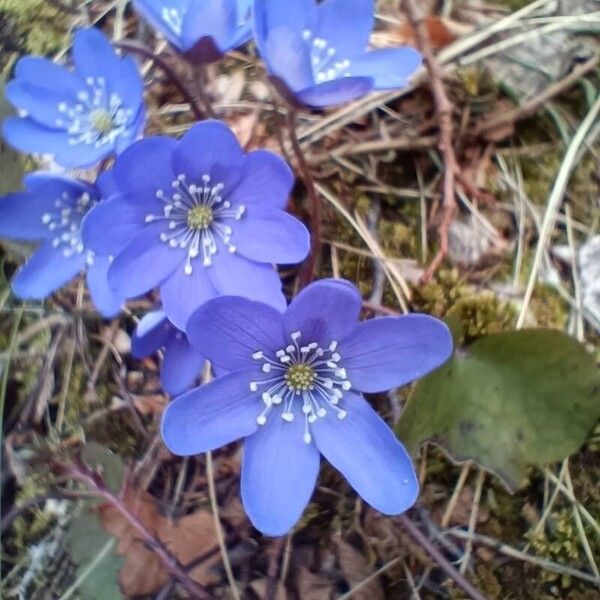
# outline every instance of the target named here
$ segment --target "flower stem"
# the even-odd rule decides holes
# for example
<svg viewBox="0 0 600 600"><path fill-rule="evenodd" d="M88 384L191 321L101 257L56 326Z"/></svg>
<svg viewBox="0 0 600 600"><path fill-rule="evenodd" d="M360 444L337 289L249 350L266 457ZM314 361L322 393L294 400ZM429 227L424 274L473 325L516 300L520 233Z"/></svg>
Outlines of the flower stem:
<svg viewBox="0 0 600 600"><path fill-rule="evenodd" d="M290 107L287 112L287 124L289 132L291 145L297 162L297 167L300 175L307 189L311 205L311 247L309 256L303 267L301 275L301 283L302 287L306 286L314 279L316 269L319 259L321 248L321 207L320 202L312 176L298 139L296 130L297 122L297 112L295 108Z"/></svg>
<svg viewBox="0 0 600 600"><path fill-rule="evenodd" d="M180 93L189 104L192 111L197 119L201 120L205 118L204 112L198 105L193 96L181 80L177 74L163 57L155 53L150 49L140 43L130 40L123 40L113 43L116 47L128 52L138 54L146 58L151 60L162 69L176 87Z"/></svg>

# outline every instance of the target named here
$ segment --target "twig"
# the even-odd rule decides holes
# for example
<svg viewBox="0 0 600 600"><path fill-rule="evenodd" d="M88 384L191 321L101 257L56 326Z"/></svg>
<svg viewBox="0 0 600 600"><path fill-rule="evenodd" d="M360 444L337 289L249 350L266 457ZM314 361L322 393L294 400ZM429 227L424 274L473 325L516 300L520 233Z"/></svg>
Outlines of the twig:
<svg viewBox="0 0 600 600"><path fill-rule="evenodd" d="M143 45L131 40L123 40L114 43L115 46L123 50L141 55L152 61L162 69L176 87L180 93L189 104L192 111L197 119L201 120L205 118L203 111L198 105L192 95L176 73L164 58L156 54L150 49Z"/></svg>
<svg viewBox="0 0 600 600"><path fill-rule="evenodd" d="M314 279L316 267L319 259L321 247L321 207L320 202L312 176L298 139L296 130L297 122L297 113L295 109L290 107L287 113L287 122L291 144L297 163L297 167L306 187L310 199L311 207L311 247L309 256L304 265L301 284L305 286Z"/></svg>
<svg viewBox="0 0 600 600"><path fill-rule="evenodd" d="M278 570L279 560L283 551L286 536L281 536L273 539L267 552L268 556L267 578L266 585L265 600L275 600L278 586Z"/></svg>
<svg viewBox="0 0 600 600"><path fill-rule="evenodd" d="M408 20L414 32L417 45L421 52L430 77L429 81L434 101L435 109L439 127L439 142L438 146L442 154L444 166L443 189L443 212L442 219L438 227L440 245L437 253L421 278L423 282L429 282L447 254L449 245L449 230L457 211L457 204L455 194L455 179L459 169L452 142L452 116L453 106L447 96L443 82L443 73L433 54L426 29L423 15L414 0L403 0Z"/></svg>
<svg viewBox="0 0 600 600"><path fill-rule="evenodd" d="M113 495L99 475L79 461L69 465L55 465L72 478L86 484L98 496L118 511L138 533L150 549L155 552L169 573L178 580L194 600L210 600L210 596L201 585L191 578L184 567L176 557L172 555L164 544L153 536L135 514L131 512L121 499Z"/></svg>
<svg viewBox="0 0 600 600"><path fill-rule="evenodd" d="M459 572L454 567L420 530L405 514L396 518L410 534L419 545L423 548L446 574L455 581L455 583L473 600L486 600L485 596L478 590Z"/></svg>

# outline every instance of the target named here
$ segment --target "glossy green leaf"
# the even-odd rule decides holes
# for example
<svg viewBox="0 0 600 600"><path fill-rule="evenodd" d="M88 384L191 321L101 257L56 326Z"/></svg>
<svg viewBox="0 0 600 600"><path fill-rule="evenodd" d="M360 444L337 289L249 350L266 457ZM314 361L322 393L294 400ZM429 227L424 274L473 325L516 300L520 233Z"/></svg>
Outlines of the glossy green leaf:
<svg viewBox="0 0 600 600"><path fill-rule="evenodd" d="M416 385L396 426L396 433L412 453L427 439L444 448L455 461L471 460L499 476L510 490L516 489L526 476L528 465L541 465L560 460L575 452L585 441L600 417L600 373L593 359L575 339L557 331L536 329L504 332L479 339L466 349L457 351L453 359Z"/></svg>

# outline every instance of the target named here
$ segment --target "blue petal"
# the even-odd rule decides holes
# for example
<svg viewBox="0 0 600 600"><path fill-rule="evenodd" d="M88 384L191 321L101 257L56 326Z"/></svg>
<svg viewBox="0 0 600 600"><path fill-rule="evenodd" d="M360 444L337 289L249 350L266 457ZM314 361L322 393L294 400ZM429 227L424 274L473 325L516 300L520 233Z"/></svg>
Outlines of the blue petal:
<svg viewBox="0 0 600 600"><path fill-rule="evenodd" d="M280 209L276 209L265 206L247 206L245 214L233 226L233 235L232 240L236 247L239 254L253 261L286 264L298 263L306 257L310 248L310 236L308 230L299 220Z"/></svg>
<svg viewBox="0 0 600 600"><path fill-rule="evenodd" d="M74 277L84 268L86 260L86 253L75 253L69 257L63 255L64 245L54 248L49 240L41 246L18 272L12 281L12 289L15 296L24 299L43 299L62 286Z"/></svg>
<svg viewBox="0 0 600 600"><path fill-rule="evenodd" d="M10 194L0 198L0 236L16 240L32 241L45 239L52 235L47 225L42 222L42 215L47 212L54 212L56 196L37 192L22 192Z"/></svg>
<svg viewBox="0 0 600 600"><path fill-rule="evenodd" d="M39 124L31 118L22 118L12 117L4 120L3 131L3 136L10 145L24 152L53 154L56 162L65 168L80 168L92 166L113 152L109 145L96 148L94 144L85 144L69 145L68 136L65 131L58 129L51 129Z"/></svg>
<svg viewBox="0 0 600 600"><path fill-rule="evenodd" d="M318 7L317 11L318 25L318 37L325 40L329 47L333 47L336 51L335 59L338 60L351 58L356 55L361 54L366 50L374 23L374 2L362 0L324 0Z"/></svg>
<svg viewBox="0 0 600 600"><path fill-rule="evenodd" d="M175 335L177 329L172 326L163 310L149 311L139 322L131 338L131 353L134 358L140 359L150 355L159 349L165 346L168 341Z"/></svg>
<svg viewBox="0 0 600 600"><path fill-rule="evenodd" d="M272 415L262 427L253 435L245 440L241 479L241 496L244 507L253 525L266 535L277 536L287 533L299 519L313 492L318 474L320 462L319 452L314 444L307 444L303 441L304 427L304 419L300 411L296 411L295 419L291 422L284 421L279 415Z"/></svg>
<svg viewBox="0 0 600 600"><path fill-rule="evenodd" d="M237 23L237 8L234 0L204 0L190 2L183 24L182 33L183 48L190 48L201 38L207 36L212 37L219 49L223 52L230 49L229 43L236 31Z"/></svg>
<svg viewBox="0 0 600 600"><path fill-rule="evenodd" d="M163 10L176 10L183 21L190 0L134 0L134 4L135 8L152 26L163 34L167 39L171 43L177 47L180 47L180 32L173 28L173 21L169 19L165 20Z"/></svg>
<svg viewBox="0 0 600 600"><path fill-rule="evenodd" d="M115 256L131 243L135 237L145 227L144 218L150 212L146 207L126 201L126 197L115 196L107 200L103 200L88 212L82 223L82 238L86 247L101 255L106 256L110 255Z"/></svg>
<svg viewBox="0 0 600 600"><path fill-rule="evenodd" d="M352 333L340 342L338 350L342 357L340 364L345 368L353 388L365 392L380 392L409 383L443 364L450 357L452 350L452 338L448 328L442 321L428 315L412 314L398 317L386 317L373 319L360 323Z"/></svg>
<svg viewBox="0 0 600 600"><path fill-rule="evenodd" d="M177 174L184 174L190 183L200 183L204 175L209 175L211 179L210 186L221 183L225 186L221 195L224 195L236 185L241 175L244 157L242 149L235 135L228 126L217 120L205 120L191 127L181 139L173 153L173 168Z"/></svg>
<svg viewBox="0 0 600 600"><path fill-rule="evenodd" d="M256 393L251 392L249 388L249 375L242 371L223 376L184 394L176 398L168 405L163 414L161 432L164 442L171 452L177 455L192 455L216 449L223 445L254 433L258 427L256 419L263 406Z"/></svg>
<svg viewBox="0 0 600 600"><path fill-rule="evenodd" d="M147 196L148 208L152 208L151 202L157 207L163 205L156 198L155 194L160 188L166 193L171 192L171 184L176 178L172 168L171 157L177 144L175 139L164 136L151 136L143 139L133 144L120 155L116 161L112 170L113 175L116 186L123 192L128 192L141 198Z"/></svg>
<svg viewBox="0 0 600 600"><path fill-rule="evenodd" d="M101 172L96 181L96 185L99 190L101 198L106 199L121 193L117 185L112 169Z"/></svg>
<svg viewBox="0 0 600 600"><path fill-rule="evenodd" d="M207 272L216 290L223 295L237 295L268 304L281 311L285 310L287 304L281 289L281 281L276 270L272 265L253 262L235 253L230 253L225 247L221 246L217 254L213 256L213 264L207 268Z"/></svg>
<svg viewBox="0 0 600 600"><path fill-rule="evenodd" d="M294 183L294 175L288 164L276 154L265 150L257 150L250 153L245 157L240 181L233 191L228 195L228 200L235 204L243 204L247 206L256 204L276 208L285 208Z"/></svg>
<svg viewBox="0 0 600 600"><path fill-rule="evenodd" d="M77 73L85 77L94 77L103 76L110 80L119 69L119 59L109 41L99 29L92 27L77 30L73 40L72 55Z"/></svg>
<svg viewBox="0 0 600 600"><path fill-rule="evenodd" d="M300 33L296 32L290 27L278 27L269 31L262 55L270 73L284 81L290 89L294 92L311 86L314 82L310 56L308 48Z"/></svg>
<svg viewBox="0 0 600 600"><path fill-rule="evenodd" d="M198 259L193 265L192 273L188 275L184 271L183 263L160 285L160 294L164 309L171 321L181 330L185 330L188 320L195 311L205 302L218 294L206 272L205 268Z"/></svg>
<svg viewBox="0 0 600 600"><path fill-rule="evenodd" d="M143 100L144 84L136 62L132 56L127 56L119 60L114 73L111 79L107 80L107 85L110 92L117 93L120 97L124 106L134 111L134 116L143 104ZM133 117L129 122L133 122Z"/></svg>
<svg viewBox="0 0 600 600"><path fill-rule="evenodd" d="M408 47L401 48L391 48L375 50L368 52L362 56L353 59L348 70L353 76L373 77L375 90L398 89L407 86L410 78L422 64L422 56L415 50Z"/></svg>
<svg viewBox="0 0 600 600"><path fill-rule="evenodd" d="M75 73L68 70L63 66L56 63L48 59L40 57L27 56L20 59L17 63L15 70L15 77L20 80L31 85L43 87L56 93L62 92L71 95L75 95L80 91L85 89L84 81Z"/></svg>
<svg viewBox="0 0 600 600"><path fill-rule="evenodd" d="M180 394L191 387L200 375L205 361L202 355L190 345L186 337L182 332L178 332L166 345L161 371L161 383L166 392L172 395Z"/></svg>
<svg viewBox="0 0 600 600"><path fill-rule="evenodd" d="M119 293L126 297L135 297L145 293L158 285L170 275L184 260L184 255L179 248L171 248L168 244L161 241L159 237L163 227L162 223L154 223L147 226L137 234L133 240L115 259L109 269L109 284Z"/></svg>
<svg viewBox="0 0 600 600"><path fill-rule="evenodd" d="M282 27L290 27L294 33L301 34L305 29L314 30L316 23L317 8L315 0L288 0L284 2L269 0L254 0L254 25L256 42L261 54L265 59L266 50L265 46L268 35L274 29Z"/></svg>
<svg viewBox="0 0 600 600"><path fill-rule="evenodd" d="M93 262L88 265L87 274L87 284L94 304L100 314L106 318L111 318L117 315L120 311L124 303L124 298L113 290L108 283L108 270L112 261L106 256L99 256L97 255L93 257Z"/></svg>
<svg viewBox="0 0 600 600"><path fill-rule="evenodd" d="M332 341L342 339L356 327L362 304L362 299L356 287L344 280L326 279L315 282L303 289L293 300L284 315L284 328L287 338L295 331L301 331L303 343L318 342L328 345Z"/></svg>
<svg viewBox="0 0 600 600"><path fill-rule="evenodd" d="M115 139L115 152L118 156L127 149L136 141L140 140L143 134L145 123L145 109L143 105L141 105L135 118L131 119L126 129Z"/></svg>
<svg viewBox="0 0 600 600"><path fill-rule="evenodd" d="M359 98L372 90L374 82L372 78L368 77L342 77L342 78L319 84L309 88L296 92L297 98L303 103L312 107L324 107L344 103Z"/></svg>
<svg viewBox="0 0 600 600"><path fill-rule="evenodd" d="M36 121L50 128L65 129L64 114L59 111L58 107L60 103L74 104L78 101L74 96L61 90L57 91L47 89L39 85L35 85L22 80L16 79L7 84L5 91L6 100L21 110L26 111L27 115Z"/></svg>
<svg viewBox="0 0 600 600"><path fill-rule="evenodd" d="M251 301L241 297L219 297L207 302L190 318L187 328L188 339L204 356L218 367L231 371L256 368L258 363L251 357L256 351L273 352L285 346L282 323L282 315L275 309L265 304Z"/></svg>
<svg viewBox="0 0 600 600"><path fill-rule="evenodd" d="M418 495L418 481L409 455L386 424L360 395L346 393L340 405L348 413L342 421L332 414L317 420L312 426L312 432L318 449L333 466L340 471L359 495L369 504L384 514L401 514L413 505Z"/></svg>
<svg viewBox="0 0 600 600"><path fill-rule="evenodd" d="M24 174L23 181L27 190L33 192L38 190L43 186L54 183L55 187L51 194L61 195L62 191L67 191L74 196L80 195L86 192L95 200L98 196L98 191L96 186L82 180L74 179L70 176L64 173L59 173L51 171L35 171Z"/></svg>

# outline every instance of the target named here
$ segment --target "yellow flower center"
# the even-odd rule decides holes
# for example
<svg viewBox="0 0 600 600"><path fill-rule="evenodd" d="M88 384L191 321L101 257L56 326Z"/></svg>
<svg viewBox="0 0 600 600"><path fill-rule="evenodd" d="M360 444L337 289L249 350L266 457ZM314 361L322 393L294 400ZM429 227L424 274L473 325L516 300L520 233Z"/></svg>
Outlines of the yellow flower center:
<svg viewBox="0 0 600 600"><path fill-rule="evenodd" d="M196 230L207 229L213 221L213 210L209 206L203 205L196 205L188 212L187 221L189 228Z"/></svg>
<svg viewBox="0 0 600 600"><path fill-rule="evenodd" d="M105 135L109 133L113 128L113 121L111 115L106 110L102 109L96 109L91 112L89 116L90 122L93 128L99 133Z"/></svg>
<svg viewBox="0 0 600 600"><path fill-rule="evenodd" d="M285 376L288 386L295 391L306 391L310 389L316 378L315 370L309 365L300 363L290 366Z"/></svg>

